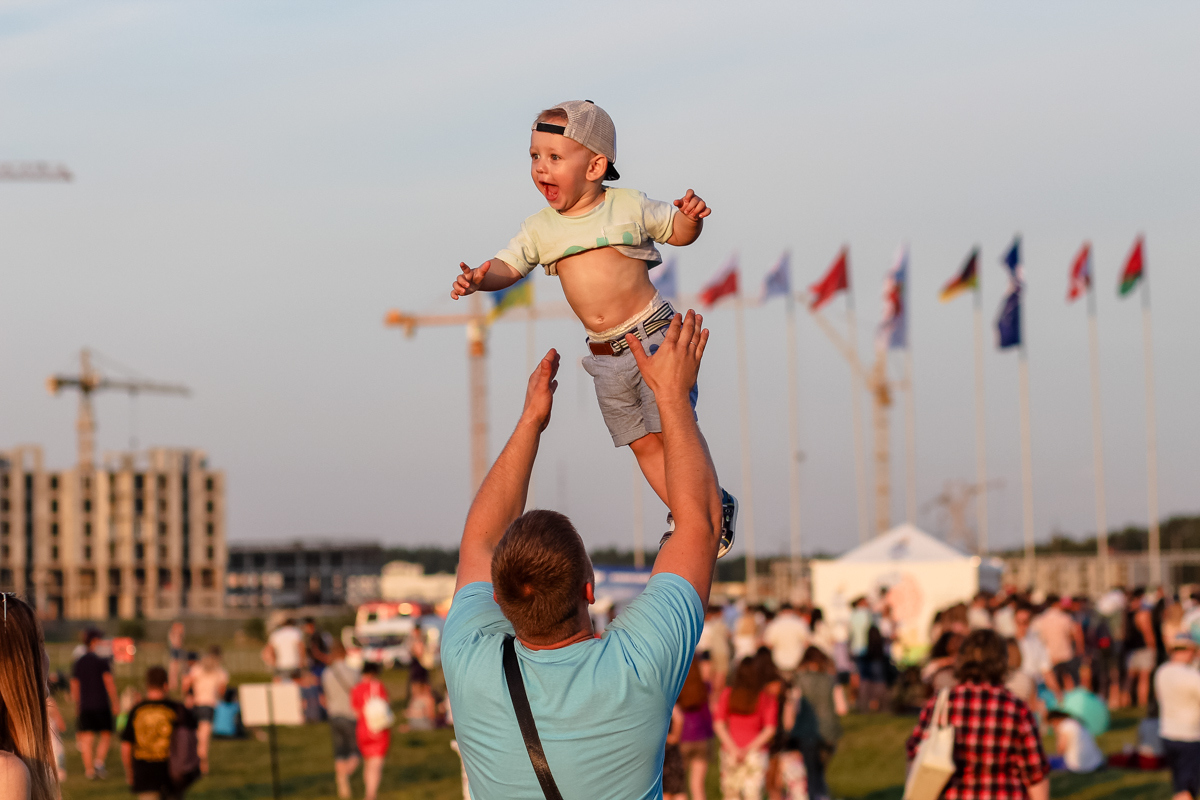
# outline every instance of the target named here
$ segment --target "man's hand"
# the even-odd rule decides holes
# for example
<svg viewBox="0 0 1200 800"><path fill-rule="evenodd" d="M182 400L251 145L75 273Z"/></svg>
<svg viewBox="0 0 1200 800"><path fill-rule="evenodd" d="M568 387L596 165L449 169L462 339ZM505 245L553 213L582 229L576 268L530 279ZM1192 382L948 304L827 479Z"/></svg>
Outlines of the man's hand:
<svg viewBox="0 0 1200 800"><path fill-rule="evenodd" d="M451 298L456 299L469 295L480 289L482 283L491 266L492 262L489 260L473 270L464 262L460 262L460 268L462 272L456 279L452 287Z"/></svg>
<svg viewBox="0 0 1200 800"><path fill-rule="evenodd" d="M712 210L706 206L705 200L694 194L693 190L688 189L683 197L674 201L673 204L685 216L694 221L698 221L710 215Z"/></svg>
<svg viewBox="0 0 1200 800"><path fill-rule="evenodd" d="M543 358L528 380L527 391L521 419L536 425L539 432L544 431L549 423L552 409L553 395L558 385L555 379L560 363L560 356L553 347Z"/></svg>
<svg viewBox="0 0 1200 800"><path fill-rule="evenodd" d="M626 340L633 354L644 381L653 392L657 403L662 404L673 399L686 400L697 379L698 372L705 347L709 337L709 331L702 328L703 318L690 309L685 316L676 314L669 327L664 340L654 355L650 357L645 353L641 341L632 333L626 335Z"/></svg>

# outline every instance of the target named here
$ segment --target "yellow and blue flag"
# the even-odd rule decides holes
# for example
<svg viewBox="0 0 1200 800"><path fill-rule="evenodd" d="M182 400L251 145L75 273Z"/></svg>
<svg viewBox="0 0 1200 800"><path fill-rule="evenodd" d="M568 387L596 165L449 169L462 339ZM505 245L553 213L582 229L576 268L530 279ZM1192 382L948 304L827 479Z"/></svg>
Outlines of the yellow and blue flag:
<svg viewBox="0 0 1200 800"><path fill-rule="evenodd" d="M493 308L488 312L487 322L491 324L509 309L522 306L533 306L533 283L527 275L507 288L493 293Z"/></svg>

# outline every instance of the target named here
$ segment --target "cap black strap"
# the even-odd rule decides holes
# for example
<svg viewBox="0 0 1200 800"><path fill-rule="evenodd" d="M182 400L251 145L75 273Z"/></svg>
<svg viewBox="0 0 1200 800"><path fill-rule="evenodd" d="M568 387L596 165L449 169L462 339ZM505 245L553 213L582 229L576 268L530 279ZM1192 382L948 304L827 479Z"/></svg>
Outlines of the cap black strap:
<svg viewBox="0 0 1200 800"><path fill-rule="evenodd" d="M565 126L558 125L540 122L535 124L535 130L539 132L546 132L561 135L565 135Z"/></svg>
<svg viewBox="0 0 1200 800"><path fill-rule="evenodd" d="M506 680L523 739L533 768L547 800L563 800L550 770L534 721L515 652L514 637L510 635L505 635L502 647L502 661Z"/></svg>

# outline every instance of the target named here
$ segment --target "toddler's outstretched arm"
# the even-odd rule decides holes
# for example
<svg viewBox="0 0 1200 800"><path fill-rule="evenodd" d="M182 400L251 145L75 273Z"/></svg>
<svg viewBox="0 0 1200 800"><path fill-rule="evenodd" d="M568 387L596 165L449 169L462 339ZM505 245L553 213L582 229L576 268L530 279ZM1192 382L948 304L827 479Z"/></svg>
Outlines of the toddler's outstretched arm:
<svg viewBox="0 0 1200 800"><path fill-rule="evenodd" d="M672 234L666 243L675 246L685 246L694 242L699 236L703 227L703 219L711 214L711 208L707 207L705 202L689 188L683 197L674 201L674 205L680 210L675 216L672 225Z"/></svg>
<svg viewBox="0 0 1200 800"><path fill-rule="evenodd" d="M495 291L506 288L518 281L522 276L515 268L500 259L491 259L475 269L470 268L465 262L460 262L461 273L452 284L451 299L457 299L478 291Z"/></svg>

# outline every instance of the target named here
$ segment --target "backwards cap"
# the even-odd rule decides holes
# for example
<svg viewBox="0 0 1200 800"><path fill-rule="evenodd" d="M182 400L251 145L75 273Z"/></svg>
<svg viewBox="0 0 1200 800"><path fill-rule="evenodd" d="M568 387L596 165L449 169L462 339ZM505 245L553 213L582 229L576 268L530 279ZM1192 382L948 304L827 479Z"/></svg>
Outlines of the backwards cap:
<svg viewBox="0 0 1200 800"><path fill-rule="evenodd" d="M607 158L608 165L604 180L617 180L620 176L615 167L616 145L615 125L607 112L589 100L568 101L554 105L548 110L561 110L568 118L567 126L535 121L531 130L562 135L575 141L592 151Z"/></svg>

